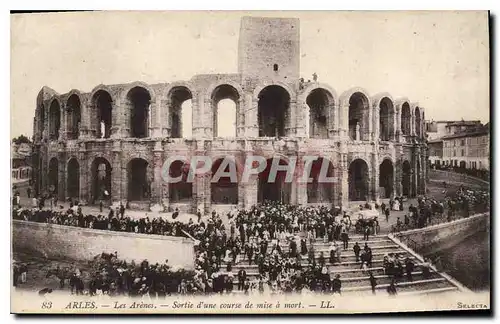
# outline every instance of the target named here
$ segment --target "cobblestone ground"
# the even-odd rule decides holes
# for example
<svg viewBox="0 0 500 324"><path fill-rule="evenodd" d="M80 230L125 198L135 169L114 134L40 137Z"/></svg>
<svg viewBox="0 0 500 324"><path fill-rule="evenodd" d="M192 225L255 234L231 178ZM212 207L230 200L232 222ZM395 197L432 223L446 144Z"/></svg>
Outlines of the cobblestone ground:
<svg viewBox="0 0 500 324"><path fill-rule="evenodd" d="M48 260L41 256L36 256L30 255L21 251L15 251L13 254L13 260L19 262L26 263L28 267L27 282L24 284L20 284L18 289L26 289L38 291L43 288L51 288L55 290L59 290L59 281L56 277L45 278L49 269L55 269L58 265L62 268L67 267L73 268L77 267L83 271L84 282L89 275L88 271L91 270L90 266L88 262L79 262L63 260ZM412 199L404 203L405 211L392 211L388 223L385 219L385 215L380 217L380 225L382 234L389 233L392 225L396 224L398 216L403 220L410 204L416 204L416 200ZM442 181L431 181L428 187L430 196L439 200L444 198L445 194ZM154 213L148 213L137 211L127 211L125 215L130 215L133 217L143 217L147 215L154 218ZM447 192L449 193L457 190L464 183L452 183L447 185ZM84 206L84 213L98 213L100 208L93 206ZM22 196L21 203L29 207L29 200L26 196L26 191L21 191ZM191 216L195 222L197 218L193 215L185 214L180 216L186 222ZM171 213L163 213L158 215L167 218L171 218ZM432 223L437 223L445 221L445 219L439 219L435 218ZM66 286L65 290L70 289Z"/></svg>

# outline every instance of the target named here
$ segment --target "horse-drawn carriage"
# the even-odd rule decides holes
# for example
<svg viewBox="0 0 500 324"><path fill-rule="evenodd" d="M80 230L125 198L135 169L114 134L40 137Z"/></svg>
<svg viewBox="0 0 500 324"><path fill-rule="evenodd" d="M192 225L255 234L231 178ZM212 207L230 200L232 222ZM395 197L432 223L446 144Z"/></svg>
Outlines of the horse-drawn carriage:
<svg viewBox="0 0 500 324"><path fill-rule="evenodd" d="M380 229L378 221L379 213L376 209L367 209L366 210L362 210L354 212L352 218L356 219L355 224L355 232L360 234L364 233L364 228L368 226L370 229L371 234L376 234L380 232Z"/></svg>

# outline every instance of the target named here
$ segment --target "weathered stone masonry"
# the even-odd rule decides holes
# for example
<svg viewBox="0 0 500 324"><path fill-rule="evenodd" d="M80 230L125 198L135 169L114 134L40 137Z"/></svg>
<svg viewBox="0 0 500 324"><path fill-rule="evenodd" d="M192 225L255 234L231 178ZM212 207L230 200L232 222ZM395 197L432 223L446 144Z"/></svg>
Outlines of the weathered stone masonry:
<svg viewBox="0 0 500 324"><path fill-rule="evenodd" d="M34 124L34 177L36 189L41 192L52 187L60 199L74 198L84 203L96 203L102 187L109 192L113 202L130 200L145 208L158 203L167 211L177 207L185 211L210 210L217 205L231 205L245 208L265 199L278 199L271 194L276 187L281 193L281 199L291 203L304 204L326 203L345 206L351 201L377 200L396 195L414 196L425 192L426 164L426 149L424 129L424 109L406 98L394 99L387 93L370 96L363 88L352 88L338 95L332 87L314 80L309 82L300 80L299 19L265 18L243 18L240 32L238 74L195 75L192 80L150 85L142 82L114 85L98 85L89 93L72 90L64 95L44 86L38 95ZM235 187L215 188L210 182L211 175L198 176L192 186L179 189L162 182L162 166L166 158L174 156L208 155L214 160L231 154L236 157L236 165L242 167L247 156L260 155L269 158L280 156L284 162L295 156L300 166L305 155L318 155L331 162L333 173L340 180L327 190L292 183L289 187L260 184L258 177L246 184L240 183ZM235 136L231 138L217 137L217 104L222 98L235 101ZM192 99L192 138L182 138L181 103ZM236 191L235 197L229 202L219 197Z"/></svg>

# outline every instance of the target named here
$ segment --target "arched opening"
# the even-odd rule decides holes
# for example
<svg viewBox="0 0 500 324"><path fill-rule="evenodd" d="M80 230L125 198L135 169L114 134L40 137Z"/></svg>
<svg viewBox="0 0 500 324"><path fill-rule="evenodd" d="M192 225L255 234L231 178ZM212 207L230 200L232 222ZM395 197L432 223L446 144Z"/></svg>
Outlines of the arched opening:
<svg viewBox="0 0 500 324"><path fill-rule="evenodd" d="M369 102L367 97L363 93L359 92L354 92L351 96L349 100L349 135L352 140L360 140L364 141L369 140Z"/></svg>
<svg viewBox="0 0 500 324"><path fill-rule="evenodd" d="M133 87L127 94L127 102L126 104L130 113L130 136L134 138L144 138L149 136L149 123L150 119L149 116L150 112L151 96L149 92L145 89L141 87Z"/></svg>
<svg viewBox="0 0 500 324"><path fill-rule="evenodd" d="M466 167L466 162L464 161L460 161L459 166L460 168L465 169Z"/></svg>
<svg viewBox="0 0 500 324"><path fill-rule="evenodd" d="M53 158L49 161L48 184L48 189L50 193L57 195L58 191L59 177L59 163L57 158Z"/></svg>
<svg viewBox="0 0 500 324"><path fill-rule="evenodd" d="M286 136L286 129L289 123L290 96L288 93L283 87L275 85L265 87L259 94L258 109L259 137L281 137Z"/></svg>
<svg viewBox="0 0 500 324"><path fill-rule="evenodd" d="M403 135L410 135L411 123L411 115L410 108L409 104L406 102L402 104L401 121L401 128Z"/></svg>
<svg viewBox="0 0 500 324"><path fill-rule="evenodd" d="M394 107L392 102L389 98L385 97L380 101L380 111L379 118L380 132L379 136L380 140L385 141L389 141L394 139Z"/></svg>
<svg viewBox="0 0 500 324"><path fill-rule="evenodd" d="M79 135L79 130L81 119L81 103L78 95L74 94L69 97L66 107L67 117L67 138L71 140L78 139Z"/></svg>
<svg viewBox="0 0 500 324"><path fill-rule="evenodd" d="M93 162L91 167L92 175L92 202L95 203L100 200L106 200L111 198L111 164L106 159L101 157L97 157Z"/></svg>
<svg viewBox="0 0 500 324"><path fill-rule="evenodd" d="M421 120L420 109L417 107L416 106L415 113L415 135L420 138L421 136Z"/></svg>
<svg viewBox="0 0 500 324"><path fill-rule="evenodd" d="M60 118L60 105L58 101L57 100L53 100L50 106L49 111L49 139L52 140L56 140L59 138L60 124L61 123Z"/></svg>
<svg viewBox="0 0 500 324"><path fill-rule="evenodd" d="M260 172L258 178L258 202L261 203L268 201L272 201L281 202L285 204L288 204L290 200L291 187L291 183L285 181L286 177L287 171L278 171L274 180L269 177L272 176L271 171L272 164L273 158L267 160L267 165L264 171ZM289 165L286 161L282 159L279 160L279 165Z"/></svg>
<svg viewBox="0 0 500 324"><path fill-rule="evenodd" d="M129 201L141 201L146 200L150 198L150 182L148 179L148 163L146 160L139 158L134 158L127 164L128 184L128 192L127 196Z"/></svg>
<svg viewBox="0 0 500 324"><path fill-rule="evenodd" d="M379 177L380 197L383 198L390 198L393 192L394 174L394 168L393 163L389 159L385 159L380 165L379 170Z"/></svg>
<svg viewBox="0 0 500 324"><path fill-rule="evenodd" d="M277 72L279 67L278 68L278 64L274 64L273 67L273 71Z"/></svg>
<svg viewBox="0 0 500 324"><path fill-rule="evenodd" d="M322 178L325 176L321 173L322 168L326 168L322 164L328 164L326 173L326 177L330 178L334 176L334 171L333 164L328 159L320 158L312 162L310 175L309 178L312 178L312 182L307 184L307 203L333 203L334 199L334 183L328 182Z"/></svg>
<svg viewBox="0 0 500 324"><path fill-rule="evenodd" d="M236 130L237 112L239 109L239 102L240 96L237 90L232 86L225 84L217 86L211 95L212 108L213 114L213 137L236 137Z"/></svg>
<svg viewBox="0 0 500 324"><path fill-rule="evenodd" d="M213 180L218 182L211 182L211 200L213 204L238 204L238 182L233 178L232 180L230 176L222 176L219 178ZM235 160L228 159L223 163L224 159L220 158L214 162L211 170L212 172L212 180L216 173L220 174L224 171L224 174L229 174L229 173L237 170ZM223 170L219 170L222 164L223 169Z"/></svg>
<svg viewBox="0 0 500 324"><path fill-rule="evenodd" d="M402 167L402 184L403 196L410 196L411 182L411 166L409 162L408 161L404 161Z"/></svg>
<svg viewBox="0 0 500 324"><path fill-rule="evenodd" d="M169 120L171 131L170 137L174 138L188 138L192 136L192 94L190 90L183 86L179 86L172 89L169 94Z"/></svg>
<svg viewBox="0 0 500 324"><path fill-rule="evenodd" d="M169 171L169 176L172 178L176 178L182 175L181 181L176 183L170 182L169 185L170 202L176 203L177 202L190 202L192 199L192 183L188 181L188 176L190 168L189 164L179 160L173 162L170 166Z"/></svg>
<svg viewBox="0 0 500 324"><path fill-rule="evenodd" d="M79 197L80 187L80 170L79 163L76 158L71 158L68 163L67 168L67 197L74 199Z"/></svg>
<svg viewBox="0 0 500 324"><path fill-rule="evenodd" d="M310 138L315 138L324 139L328 138L328 130L330 122L329 118L330 114L329 110L333 108L333 97L328 91L324 89L319 88L314 90L306 97L306 103L309 108L308 119L309 125L308 130L308 134Z"/></svg>
<svg viewBox="0 0 500 324"><path fill-rule="evenodd" d="M348 177L349 189L349 201L366 201L368 196L369 184L369 171L367 163L361 159L357 159L352 161L349 167Z"/></svg>
<svg viewBox="0 0 500 324"><path fill-rule="evenodd" d="M112 118L112 97L107 91L103 90L98 90L94 95L92 99L92 122L91 120L92 129L96 131L97 138L108 138L111 136Z"/></svg>

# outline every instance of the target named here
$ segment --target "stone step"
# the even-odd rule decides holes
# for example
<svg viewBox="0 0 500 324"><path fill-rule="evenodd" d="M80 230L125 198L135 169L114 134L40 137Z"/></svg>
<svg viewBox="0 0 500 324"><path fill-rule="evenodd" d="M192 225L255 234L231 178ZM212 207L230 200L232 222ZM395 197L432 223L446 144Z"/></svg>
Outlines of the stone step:
<svg viewBox="0 0 500 324"><path fill-rule="evenodd" d="M410 291L406 291L399 294L399 295L406 296L422 295L429 294L437 294L447 292L458 291L458 288L454 286L449 286L451 287L436 288L424 290Z"/></svg>
<svg viewBox="0 0 500 324"><path fill-rule="evenodd" d="M400 246L394 243L395 244L389 244L377 246L369 246L372 250L372 252L396 253L395 249L401 249ZM330 246L326 245L322 246L315 247L315 254L319 256L320 252L322 252L325 254L330 252ZM339 247L342 251L344 253L348 252L353 254L353 248L352 250L353 245L350 245L347 249L343 249L339 244ZM282 252L289 252L289 247L282 247ZM245 253L241 251L240 258L247 257ZM267 252L271 253L273 247L268 247ZM363 245L360 253L360 255L363 249ZM305 256L307 257L307 253Z"/></svg>
<svg viewBox="0 0 500 324"><path fill-rule="evenodd" d="M342 256L341 262L333 264L329 262L329 258L325 258L325 265L329 267L334 267L337 269L348 267L349 268L356 267L361 268L361 262L356 262L354 256ZM252 262L251 266L245 262L239 263L232 266L233 273L236 270L244 269L248 271L248 269L257 269L258 265ZM372 259L372 267L381 266L383 265L383 258ZM303 267L309 265L308 259L300 261ZM408 254L408 257L412 260L416 259L414 257ZM406 258L406 254L401 257Z"/></svg>
<svg viewBox="0 0 500 324"><path fill-rule="evenodd" d="M439 277L438 278L428 279L409 282L400 282L396 283L396 288L397 292L410 291L424 290L440 288L450 287L451 285L445 278ZM366 291L371 291L371 287L368 283L368 285L361 286L345 287L347 288L342 287L342 292L344 293ZM386 290L389 284L380 284L376 286L376 291Z"/></svg>
<svg viewBox="0 0 500 324"><path fill-rule="evenodd" d="M347 264L361 267L361 260L356 261L356 256L349 254L350 255L341 255L340 262L330 263L330 257L326 255L324 257L325 261L325 265L330 266L338 266L347 265ZM231 266L234 269L238 269L238 270L242 268L246 269L250 267L257 268L257 264L253 261L251 267L248 262L246 260ZM375 263L375 261L383 261L384 252L381 254L373 254L373 258L372 263ZM403 262L406 257L413 258L408 252L403 251L398 253L402 258ZM303 266L308 266L309 262L308 258L302 258L300 264ZM319 257L320 256L316 256L315 259L318 264ZM224 267L228 264L222 263Z"/></svg>

